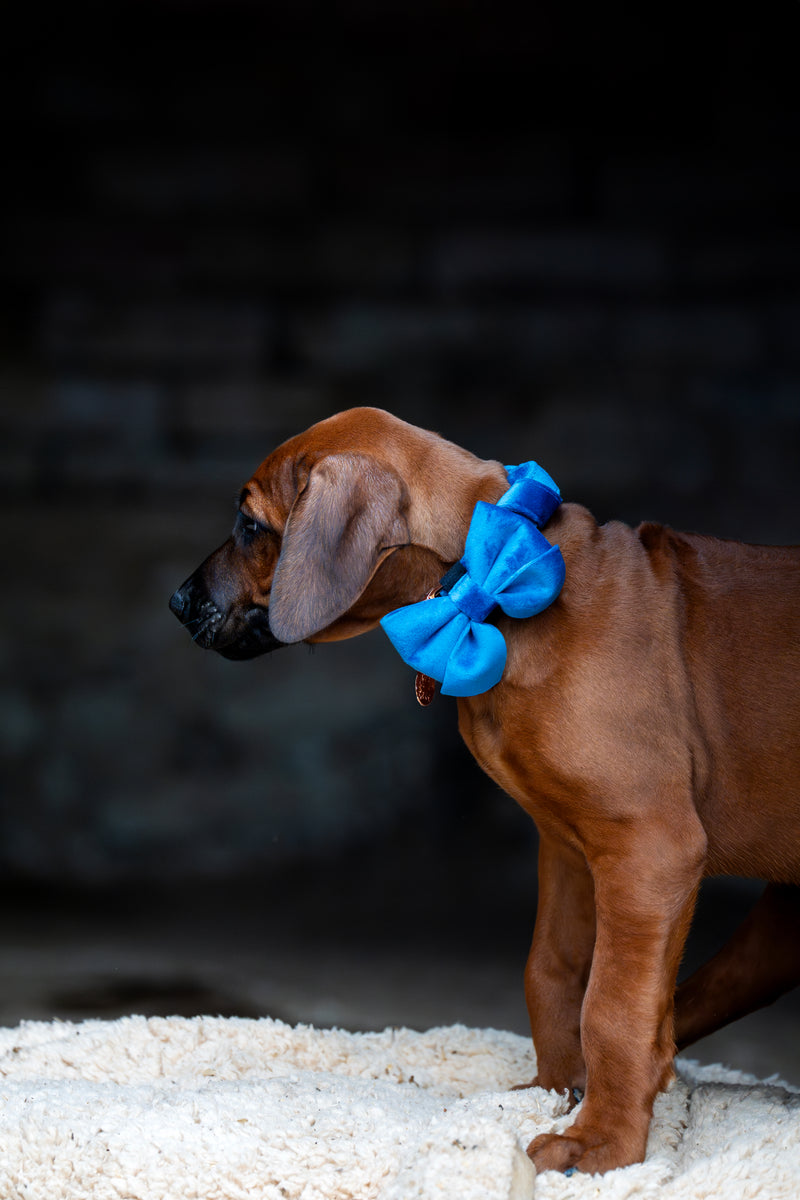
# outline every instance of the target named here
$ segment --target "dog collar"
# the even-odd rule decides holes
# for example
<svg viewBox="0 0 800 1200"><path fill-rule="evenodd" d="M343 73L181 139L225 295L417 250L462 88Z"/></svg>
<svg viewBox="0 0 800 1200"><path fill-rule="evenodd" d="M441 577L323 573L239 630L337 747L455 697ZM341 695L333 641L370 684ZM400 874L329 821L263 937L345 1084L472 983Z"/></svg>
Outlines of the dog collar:
<svg viewBox="0 0 800 1200"><path fill-rule="evenodd" d="M510 487L495 504L478 501L473 512L463 555L426 600L397 609L381 619L381 624L403 660L423 676L440 683L443 694L463 697L481 694L497 684L502 676L508 652L501 630L486 621L497 608L510 617L521 618L532 616L549 606L561 592L566 570L559 547L548 542L540 531L561 503L560 491L549 475L534 461L506 468ZM417 699L428 704L436 687L417 680Z"/></svg>

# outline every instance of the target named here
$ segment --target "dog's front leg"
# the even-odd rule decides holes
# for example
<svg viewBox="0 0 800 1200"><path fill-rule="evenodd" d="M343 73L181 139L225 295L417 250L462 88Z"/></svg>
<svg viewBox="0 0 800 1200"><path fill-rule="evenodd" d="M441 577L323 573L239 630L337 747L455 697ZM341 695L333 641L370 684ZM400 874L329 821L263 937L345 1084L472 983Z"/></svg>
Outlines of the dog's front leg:
<svg viewBox="0 0 800 1200"><path fill-rule="evenodd" d="M692 849L681 831L680 844L664 829L651 831L648 838L637 832L624 847L622 834L609 831L602 844L616 848L588 856L594 882L597 929L590 976L581 1016L581 1040L587 1075L585 1098L574 1123L563 1135L545 1134L535 1139L527 1149L538 1170L577 1168L588 1173L601 1172L643 1160L654 1097L671 1080L673 1052L673 996L675 979L702 872L702 854L699 843Z"/></svg>
<svg viewBox="0 0 800 1200"><path fill-rule="evenodd" d="M594 885L585 858L563 843L540 832L538 898L535 928L525 973L525 994L537 1060L537 1074L532 1084L568 1094L573 1104L575 1088L584 1091L586 1082L585 1065L581 1048L580 1018L591 965L595 935Z"/></svg>

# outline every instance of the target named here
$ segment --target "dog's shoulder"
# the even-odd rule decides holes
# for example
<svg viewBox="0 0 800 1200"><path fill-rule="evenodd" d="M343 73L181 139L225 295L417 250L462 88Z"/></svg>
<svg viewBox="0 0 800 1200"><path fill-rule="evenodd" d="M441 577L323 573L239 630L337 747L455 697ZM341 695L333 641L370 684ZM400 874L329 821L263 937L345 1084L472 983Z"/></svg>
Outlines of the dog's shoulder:
<svg viewBox="0 0 800 1200"><path fill-rule="evenodd" d="M569 502L562 504L543 531L550 541L559 544L567 566L567 573L588 572L597 580L607 574L618 575L629 569L635 572L647 568L649 550L639 538L637 530L621 521L615 520L600 524L590 510L579 504Z"/></svg>

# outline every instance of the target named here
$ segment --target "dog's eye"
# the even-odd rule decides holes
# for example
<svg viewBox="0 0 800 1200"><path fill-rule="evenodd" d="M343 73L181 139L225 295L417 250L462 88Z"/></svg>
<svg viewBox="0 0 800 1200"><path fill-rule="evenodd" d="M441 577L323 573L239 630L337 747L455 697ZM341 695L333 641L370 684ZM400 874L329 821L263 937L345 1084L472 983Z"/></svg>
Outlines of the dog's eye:
<svg viewBox="0 0 800 1200"><path fill-rule="evenodd" d="M244 544L249 544L255 537L258 533L267 532L266 528L253 518L242 512L238 512L234 532Z"/></svg>

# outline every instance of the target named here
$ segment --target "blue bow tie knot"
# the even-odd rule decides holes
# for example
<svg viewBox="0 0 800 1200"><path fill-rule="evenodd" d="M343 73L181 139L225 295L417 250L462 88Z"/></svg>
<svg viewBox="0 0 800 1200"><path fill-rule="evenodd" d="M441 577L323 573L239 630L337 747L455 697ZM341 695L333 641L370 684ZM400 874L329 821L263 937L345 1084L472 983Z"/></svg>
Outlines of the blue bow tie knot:
<svg viewBox="0 0 800 1200"><path fill-rule="evenodd" d="M497 601L491 593L465 573L455 584L448 594L451 600L462 613L472 620L480 623L484 622L486 618L497 606Z"/></svg>
<svg viewBox="0 0 800 1200"><path fill-rule="evenodd" d="M510 486L496 504L477 502L460 562L461 576L434 598L400 608L382 618L381 624L400 655L411 667L441 682L444 695L475 696L494 686L502 678L507 652L504 636L496 626L485 623L487 618L497 607L513 618L531 617L553 603L564 582L564 563L558 545L551 545L537 527L547 522L561 502L559 490L548 474L534 462L506 468Z"/></svg>

